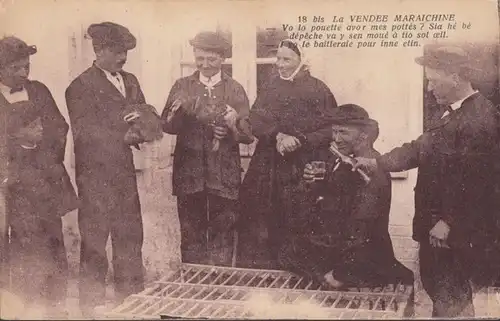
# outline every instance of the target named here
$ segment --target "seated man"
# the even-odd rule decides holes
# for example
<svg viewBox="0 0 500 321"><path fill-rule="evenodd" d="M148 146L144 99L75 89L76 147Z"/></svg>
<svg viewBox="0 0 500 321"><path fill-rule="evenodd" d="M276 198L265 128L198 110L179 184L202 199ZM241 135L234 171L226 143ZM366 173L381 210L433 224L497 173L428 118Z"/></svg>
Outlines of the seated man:
<svg viewBox="0 0 500 321"><path fill-rule="evenodd" d="M294 199L296 203L295 210L289 217L290 240L282 248L280 255L281 268L309 277L331 289L354 287L374 287L400 283L413 284L413 273L396 260L388 230L391 195L391 180L389 174L380 171L369 175L371 180L367 183L358 172L353 172L351 165L342 162L332 153L325 149L315 160L325 162L326 173L324 179L315 179L311 164L306 165L298 195ZM334 121L332 145L344 155L374 158L380 154L372 147L378 136L378 123L370 118L367 112L358 105L349 105L340 106Z"/></svg>

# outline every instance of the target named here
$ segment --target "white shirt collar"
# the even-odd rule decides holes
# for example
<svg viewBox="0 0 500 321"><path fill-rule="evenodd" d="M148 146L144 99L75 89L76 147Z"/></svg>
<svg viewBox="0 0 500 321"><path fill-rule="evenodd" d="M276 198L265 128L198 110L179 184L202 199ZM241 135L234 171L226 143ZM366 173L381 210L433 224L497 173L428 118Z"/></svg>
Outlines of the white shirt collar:
<svg viewBox="0 0 500 321"><path fill-rule="evenodd" d="M9 87L0 82L0 92L2 92L4 94L10 94L11 87Z"/></svg>
<svg viewBox="0 0 500 321"><path fill-rule="evenodd" d="M455 110L459 109L464 101L471 96L478 92L479 91L475 90L473 92L462 99L459 100L451 104L450 107L454 110Z"/></svg>
<svg viewBox="0 0 500 321"><path fill-rule="evenodd" d="M21 91L18 91L14 93L10 93L12 88L0 82L0 91L9 103L14 103L16 102L29 100L28 94L25 88L23 87Z"/></svg>
<svg viewBox="0 0 500 321"><path fill-rule="evenodd" d="M222 73L220 70L218 73L209 78L205 76L200 72L199 74L199 78L200 82L201 82L207 86L212 87L221 81L222 75L221 77Z"/></svg>
<svg viewBox="0 0 500 321"><path fill-rule="evenodd" d="M120 77L121 79L121 74L120 72L116 72L115 75L111 75L113 74L109 71L100 67L97 65L96 65L99 69L103 71L108 78L116 77Z"/></svg>
<svg viewBox="0 0 500 321"><path fill-rule="evenodd" d="M116 72L113 76L111 72L100 67L96 64L97 67L105 73L106 77L118 90L126 98L126 94L124 82L123 78L120 72Z"/></svg>

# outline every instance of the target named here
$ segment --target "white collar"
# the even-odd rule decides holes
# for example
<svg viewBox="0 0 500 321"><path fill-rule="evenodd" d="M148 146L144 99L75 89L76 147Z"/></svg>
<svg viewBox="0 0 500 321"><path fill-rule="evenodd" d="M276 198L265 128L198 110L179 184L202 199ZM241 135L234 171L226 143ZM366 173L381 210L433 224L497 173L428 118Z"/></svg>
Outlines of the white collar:
<svg viewBox="0 0 500 321"><path fill-rule="evenodd" d="M114 75L109 71L103 68L96 64L95 64L99 69L103 71L108 78L112 78L115 77L113 78L120 77L121 79L121 74L120 72L116 72L116 74Z"/></svg>
<svg viewBox="0 0 500 321"><path fill-rule="evenodd" d="M0 82L0 92L4 93L8 93L10 94L11 87L8 86Z"/></svg>
<svg viewBox="0 0 500 321"><path fill-rule="evenodd" d="M1 92L5 95L3 96L9 95L13 95L22 93L22 94L26 93L26 89L23 85L22 90L18 91L13 94L10 92L12 89L12 87L10 87L0 82L0 92Z"/></svg>
<svg viewBox="0 0 500 321"><path fill-rule="evenodd" d="M289 77L285 77L280 74L279 75L282 80L293 81L297 75L301 70L304 65L302 60L301 60L298 66L294 71Z"/></svg>
<svg viewBox="0 0 500 321"><path fill-rule="evenodd" d="M121 78L121 74L120 72L116 72L116 74L114 75L109 71L101 68L101 70L105 73L108 78L114 78L112 77L117 78L115 77Z"/></svg>
<svg viewBox="0 0 500 321"><path fill-rule="evenodd" d="M21 90L14 92L16 93L11 93L12 88L0 82L0 93L2 93L7 100L11 103L19 101L27 100L29 99L27 91L25 87L23 86Z"/></svg>
<svg viewBox="0 0 500 321"><path fill-rule="evenodd" d="M10 92L12 88L13 87L10 87L0 82L0 91L5 93L9 93L10 95ZM22 91L25 91L26 90L24 86L22 86Z"/></svg>
<svg viewBox="0 0 500 321"><path fill-rule="evenodd" d="M199 75L199 81L208 86L213 86L221 81L222 76L222 72L220 70L218 73L209 78L205 76L200 72Z"/></svg>
<svg viewBox="0 0 500 321"><path fill-rule="evenodd" d="M464 101L471 96L478 92L479 91L475 90L473 92L462 99L459 100L451 104L450 107L454 110L455 110L459 109Z"/></svg>

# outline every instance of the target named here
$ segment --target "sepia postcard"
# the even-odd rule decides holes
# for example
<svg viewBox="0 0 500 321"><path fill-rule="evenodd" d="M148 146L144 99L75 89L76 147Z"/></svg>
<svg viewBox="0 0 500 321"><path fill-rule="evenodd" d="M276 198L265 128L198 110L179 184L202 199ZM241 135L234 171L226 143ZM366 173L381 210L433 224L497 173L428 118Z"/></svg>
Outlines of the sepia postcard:
<svg viewBox="0 0 500 321"><path fill-rule="evenodd" d="M0 0L0 318L11 319L310 319L500 318L500 120L500 2L496 0L99 0Z"/></svg>

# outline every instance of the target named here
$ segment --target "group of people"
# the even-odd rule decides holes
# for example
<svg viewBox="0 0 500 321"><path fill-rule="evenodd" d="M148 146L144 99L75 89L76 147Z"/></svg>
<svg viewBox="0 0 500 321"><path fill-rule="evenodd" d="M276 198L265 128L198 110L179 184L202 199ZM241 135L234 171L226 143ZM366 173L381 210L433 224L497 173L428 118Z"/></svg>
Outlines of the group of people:
<svg viewBox="0 0 500 321"><path fill-rule="evenodd" d="M45 84L29 79L29 57L38 50L15 37L0 39L0 115L2 123L2 180L7 190L11 290L29 302L44 302L53 313L64 313L68 268L62 230L62 215L76 208L81 239L79 286L79 303L84 315L92 316L96 307L105 302L107 265L106 242L111 236L114 290L117 302L144 289L144 270L142 257L143 229L132 149L161 137L163 132L177 136L173 164L173 187L180 222L182 262L190 263L287 270L307 277L329 289L341 290L350 287L374 287L400 283L413 285L413 273L396 259L388 229L391 200L391 172L419 168L415 197L414 239L420 243L420 272L422 281L434 304L433 316L473 316L472 295L477 288L488 285L496 278L498 226L496 210L499 177L495 158L499 136L498 109L471 86L468 76L469 64L466 53L455 47L441 47L416 60L424 67L430 88L440 104L452 106L448 112L416 140L382 155L373 148L379 134L378 124L360 105L348 104L339 106L327 85L310 74L300 44L288 39L279 42L276 53L276 70L259 93L251 109L244 87L220 68L232 46L217 32L201 32L191 40L197 71L174 82L161 115L147 104L136 76L123 70L128 51L136 47L136 39L126 27L106 21L88 27L96 58L93 65L71 82L65 93L70 125L62 116ZM73 188L63 163L69 124L73 133L77 192ZM239 145L258 142L243 180Z"/></svg>

